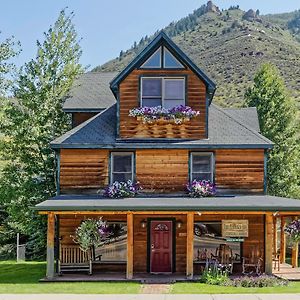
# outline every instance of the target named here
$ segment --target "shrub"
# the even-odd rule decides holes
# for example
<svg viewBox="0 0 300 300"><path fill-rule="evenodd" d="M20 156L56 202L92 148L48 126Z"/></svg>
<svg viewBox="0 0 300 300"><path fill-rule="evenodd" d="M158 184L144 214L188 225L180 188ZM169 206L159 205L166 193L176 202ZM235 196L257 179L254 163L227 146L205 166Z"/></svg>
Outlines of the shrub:
<svg viewBox="0 0 300 300"><path fill-rule="evenodd" d="M200 278L200 282L203 283L214 285L227 285L230 280L226 271L222 271L221 269L216 266L214 266L210 268L205 268Z"/></svg>

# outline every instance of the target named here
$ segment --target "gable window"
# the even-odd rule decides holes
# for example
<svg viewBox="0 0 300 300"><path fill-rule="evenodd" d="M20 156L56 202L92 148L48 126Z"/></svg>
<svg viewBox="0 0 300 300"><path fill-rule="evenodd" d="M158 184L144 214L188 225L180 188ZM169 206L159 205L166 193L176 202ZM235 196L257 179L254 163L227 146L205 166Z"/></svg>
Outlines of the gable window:
<svg viewBox="0 0 300 300"><path fill-rule="evenodd" d="M185 78L176 78L168 77L170 78L156 77L141 77L141 106L147 107L151 107L160 106L167 108L172 108L178 105L185 105Z"/></svg>
<svg viewBox="0 0 300 300"><path fill-rule="evenodd" d="M153 69L164 68L169 69L167 68L176 69L183 69L184 67L174 55L165 47L159 47L140 67L140 68L145 69Z"/></svg>
<svg viewBox="0 0 300 300"><path fill-rule="evenodd" d="M114 152L112 153L111 154L111 172L110 179L111 183L116 182L114 181L123 182L130 180L133 181L133 153L131 152Z"/></svg>
<svg viewBox="0 0 300 300"><path fill-rule="evenodd" d="M191 157L190 164L191 162L190 171L191 172L190 177L191 181L196 180L209 180L213 183L213 167L214 169L213 153L196 152L192 153L191 152Z"/></svg>

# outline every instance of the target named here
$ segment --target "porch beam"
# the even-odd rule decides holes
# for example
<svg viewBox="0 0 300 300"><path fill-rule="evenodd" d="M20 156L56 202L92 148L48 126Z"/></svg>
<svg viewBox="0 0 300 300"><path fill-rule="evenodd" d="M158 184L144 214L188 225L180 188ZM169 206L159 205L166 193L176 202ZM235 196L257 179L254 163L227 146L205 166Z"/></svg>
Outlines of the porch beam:
<svg viewBox="0 0 300 300"><path fill-rule="evenodd" d="M126 275L126 279L132 279L133 277L133 215L132 213L128 213L127 216L127 258Z"/></svg>
<svg viewBox="0 0 300 300"><path fill-rule="evenodd" d="M273 215L271 214L267 214L265 217L265 273L268 274L272 274L272 264L273 236Z"/></svg>
<svg viewBox="0 0 300 300"><path fill-rule="evenodd" d="M292 268L294 268L298 267L298 242L296 243L294 243L292 249L292 260L291 258L292 264ZM297 220L299 218L295 217L294 216L293 220Z"/></svg>
<svg viewBox="0 0 300 300"><path fill-rule="evenodd" d="M55 216L53 213L49 213L51 214L48 214L47 231L47 262L46 277L49 278L53 278L54 276L54 247L55 227Z"/></svg>
<svg viewBox="0 0 300 300"><path fill-rule="evenodd" d="M192 212L188 212L187 215L187 246L186 265L186 274L187 278L192 279L193 277L193 256L194 236L194 213Z"/></svg>
<svg viewBox="0 0 300 300"><path fill-rule="evenodd" d="M284 229L286 225L286 220L284 216L281 216L280 231L280 263L285 263L286 261L286 235L284 231Z"/></svg>

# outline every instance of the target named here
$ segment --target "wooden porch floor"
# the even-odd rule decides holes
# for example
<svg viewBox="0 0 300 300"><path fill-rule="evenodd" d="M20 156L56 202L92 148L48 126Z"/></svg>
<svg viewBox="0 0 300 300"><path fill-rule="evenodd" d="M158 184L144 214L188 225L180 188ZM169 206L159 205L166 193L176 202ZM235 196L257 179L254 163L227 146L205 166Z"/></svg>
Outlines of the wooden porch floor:
<svg viewBox="0 0 300 300"><path fill-rule="evenodd" d="M200 276L194 276L193 279L189 279L183 274L178 274L162 275L143 273L135 274L132 279L126 279L125 273L96 273L92 275L83 274L79 273L77 274L65 274L61 276L56 276L52 279L44 278L39 281L42 282L95 282L99 281L106 282L129 282L129 281L133 282L158 284L169 283L181 282L190 281L199 281Z"/></svg>
<svg viewBox="0 0 300 300"><path fill-rule="evenodd" d="M276 270L273 269L273 274L278 277L284 279L286 279L290 281L300 281L300 267L294 268L292 268L292 266L288 264L284 263L285 264L280 264L280 271Z"/></svg>

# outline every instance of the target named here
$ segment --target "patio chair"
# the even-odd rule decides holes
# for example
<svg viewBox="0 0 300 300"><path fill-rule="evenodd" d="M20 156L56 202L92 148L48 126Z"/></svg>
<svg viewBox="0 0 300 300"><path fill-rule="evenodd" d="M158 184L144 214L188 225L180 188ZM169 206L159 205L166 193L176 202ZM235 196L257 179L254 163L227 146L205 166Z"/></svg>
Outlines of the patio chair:
<svg viewBox="0 0 300 300"><path fill-rule="evenodd" d="M60 247L58 263L58 274L61 275L64 273L69 272L69 273L76 272L88 272L89 275L92 275L92 251L84 251L77 245L69 245L63 246L61 245Z"/></svg>
<svg viewBox="0 0 300 300"><path fill-rule="evenodd" d="M242 273L246 275L251 274L255 271L256 275L260 275L262 271L263 261L263 259L257 255L254 255L254 252L252 252L249 257L243 257L242 260Z"/></svg>
<svg viewBox="0 0 300 300"><path fill-rule="evenodd" d="M230 274L232 274L233 270L233 262L234 258L233 256L233 252L229 245L225 244L220 244L219 247L216 248L216 253L215 255L211 254L212 258L217 260L217 262L222 269L223 269Z"/></svg>

